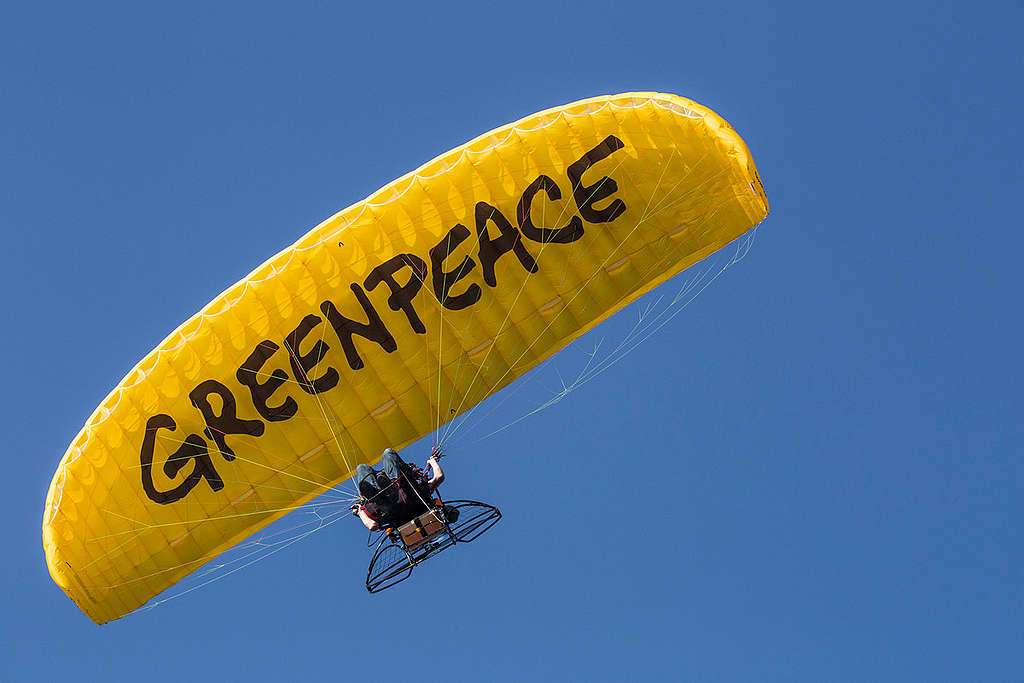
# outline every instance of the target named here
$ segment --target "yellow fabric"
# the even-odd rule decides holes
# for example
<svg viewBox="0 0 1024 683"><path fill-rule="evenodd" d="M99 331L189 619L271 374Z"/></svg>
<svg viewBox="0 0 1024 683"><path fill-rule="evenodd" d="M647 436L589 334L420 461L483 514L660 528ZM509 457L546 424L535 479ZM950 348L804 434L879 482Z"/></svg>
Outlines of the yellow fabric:
<svg viewBox="0 0 1024 683"><path fill-rule="evenodd" d="M443 425L521 375L634 299L745 233L768 214L767 202L749 152L740 137L715 113L682 97L653 93L629 93L585 100L528 116L446 153L324 222L221 294L138 363L98 407L68 449L53 478L44 510L43 543L52 578L98 624L127 614L248 535L351 476L356 464L376 462L385 447L401 448Z"/></svg>

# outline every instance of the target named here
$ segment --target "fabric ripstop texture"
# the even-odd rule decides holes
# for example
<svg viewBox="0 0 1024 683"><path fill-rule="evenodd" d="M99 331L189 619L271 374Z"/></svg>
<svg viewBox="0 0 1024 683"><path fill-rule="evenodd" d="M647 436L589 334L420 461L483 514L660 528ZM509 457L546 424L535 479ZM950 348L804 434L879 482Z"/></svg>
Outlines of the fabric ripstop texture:
<svg viewBox="0 0 1024 683"><path fill-rule="evenodd" d="M748 231L766 216L769 207L752 159L742 139L715 113L682 97L654 93L629 93L586 100L541 112L487 133L435 159L322 223L209 303L137 364L94 412L60 461L47 497L43 525L43 546L52 578L98 624L124 616L243 539L351 476L357 463L375 461L386 446L400 449L442 426L525 373L625 305Z"/></svg>

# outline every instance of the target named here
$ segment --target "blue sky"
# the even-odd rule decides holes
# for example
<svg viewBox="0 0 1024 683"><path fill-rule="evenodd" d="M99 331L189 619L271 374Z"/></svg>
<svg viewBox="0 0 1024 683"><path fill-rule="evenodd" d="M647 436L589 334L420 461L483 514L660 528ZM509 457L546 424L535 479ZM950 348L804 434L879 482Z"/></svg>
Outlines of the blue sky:
<svg viewBox="0 0 1024 683"><path fill-rule="evenodd" d="M399 677L412 669L451 680L1020 680L1022 668L1021 361L1021 87L1022 3L849 3L594 3L298 4L51 5L9 7L0 30L0 219L7 256L0 280L8 306L0 344L7 382L2 396L6 446L0 534L0 680L279 680ZM447 495L488 500L503 508L504 520L475 544L438 557L399 589L373 597L365 593L365 534L346 520L205 589L103 627L94 626L49 579L39 532L46 488L63 451L99 401L139 358L215 295L323 219L438 154L522 115L582 98L632 90L672 91L711 107L734 125L755 156L772 208L749 254L642 347L565 400L492 438L475 440L549 398L553 377L538 377L457 444L448 463ZM638 313L631 308L557 360L568 373L597 338L624 334Z"/></svg>

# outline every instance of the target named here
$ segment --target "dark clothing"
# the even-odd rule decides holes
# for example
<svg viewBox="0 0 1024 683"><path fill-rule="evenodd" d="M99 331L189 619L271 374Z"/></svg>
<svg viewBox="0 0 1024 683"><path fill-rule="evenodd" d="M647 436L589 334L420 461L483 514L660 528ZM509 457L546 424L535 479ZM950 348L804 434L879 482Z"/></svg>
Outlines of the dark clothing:
<svg viewBox="0 0 1024 683"><path fill-rule="evenodd" d="M395 450L388 448L383 452L381 462L382 472L364 464L357 465L356 476L360 493L365 500L364 505L368 516L384 526L398 526L427 510L432 503L431 490L419 470L403 461Z"/></svg>

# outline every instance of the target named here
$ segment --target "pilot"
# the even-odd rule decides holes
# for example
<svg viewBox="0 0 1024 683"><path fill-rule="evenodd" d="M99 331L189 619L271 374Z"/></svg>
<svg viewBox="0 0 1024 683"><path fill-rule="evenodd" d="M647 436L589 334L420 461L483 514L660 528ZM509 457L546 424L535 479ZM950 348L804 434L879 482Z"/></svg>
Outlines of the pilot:
<svg viewBox="0 0 1024 683"><path fill-rule="evenodd" d="M387 448L381 456L381 472L365 464L357 465L356 476L362 501L350 508L360 519L367 529L374 531L384 526L399 526L432 507L432 493L444 480L444 474L438 462L438 455L433 452L427 462L431 471L429 479L417 468L404 462L395 449Z"/></svg>

